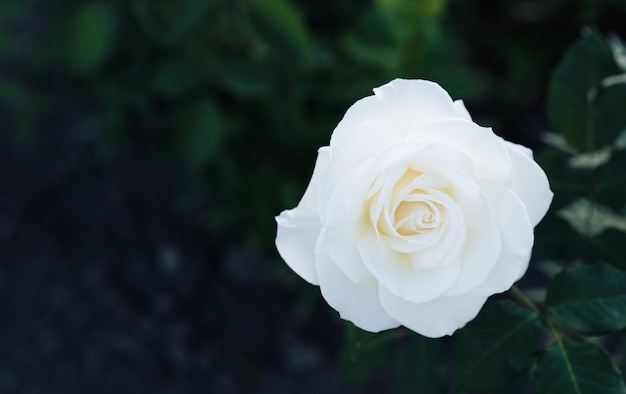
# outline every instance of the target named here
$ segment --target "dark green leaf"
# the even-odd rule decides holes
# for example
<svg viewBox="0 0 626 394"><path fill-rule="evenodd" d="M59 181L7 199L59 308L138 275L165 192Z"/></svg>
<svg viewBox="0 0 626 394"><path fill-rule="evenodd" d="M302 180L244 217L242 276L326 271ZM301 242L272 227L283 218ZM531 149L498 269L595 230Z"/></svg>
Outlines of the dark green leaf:
<svg viewBox="0 0 626 394"><path fill-rule="evenodd" d="M624 232L616 229L608 229L601 234L591 239L590 239L585 251L586 261L609 261L615 266L621 269L626 269L626 242L624 242Z"/></svg>
<svg viewBox="0 0 626 394"><path fill-rule="evenodd" d="M369 379L376 370L383 366L388 359L391 352L396 334L395 330L389 330L376 334L367 332L360 329L355 326L350 322L346 322L346 336L343 348L340 354L340 372L343 379L353 382L363 382Z"/></svg>
<svg viewBox="0 0 626 394"><path fill-rule="evenodd" d="M599 89L594 101L594 115L595 123L594 127L595 137L595 142L597 146L603 146L612 144L622 132L626 130L626 83L621 83Z"/></svg>
<svg viewBox="0 0 626 394"><path fill-rule="evenodd" d="M538 314L511 301L505 300L492 303L485 308L476 319L471 322L456 335L458 356L456 368L457 385L462 388L471 389L482 389L495 387L509 381L528 365L532 354L536 349L541 331L541 326Z"/></svg>
<svg viewBox="0 0 626 394"><path fill-rule="evenodd" d="M565 270L554 278L548 289L546 300L547 313L551 317L558 320L579 331L587 334L598 335L626 327L626 272L605 264L584 264Z"/></svg>
<svg viewBox="0 0 626 394"><path fill-rule="evenodd" d="M594 170L594 198L613 210L618 211L622 210L624 206L624 195L626 195L626 177L624 177L623 170L626 166L626 151L622 149L614 149L611 158L607 164Z"/></svg>
<svg viewBox="0 0 626 394"><path fill-rule="evenodd" d="M534 385L538 394L548 393L553 394L608 394L612 393L619 394L626 393L626 388L621 373L603 350L593 344L585 343L578 343L568 340L557 341L546 349L540 359L534 374Z"/></svg>
<svg viewBox="0 0 626 394"><path fill-rule="evenodd" d="M609 44L595 32L590 30L585 32L582 38L570 47L564 58L555 70L550 84L547 107L549 117L553 128L564 136L570 145L576 148L590 150L593 146L593 132L591 100L600 83L604 78L618 74L622 72L616 65Z"/></svg>
<svg viewBox="0 0 626 394"><path fill-rule="evenodd" d="M435 339L426 338L419 335L413 334L398 343L395 360L396 384L396 394L413 394L417 392L424 394L437 394L445 391L445 364L441 349L441 342Z"/></svg>
<svg viewBox="0 0 626 394"><path fill-rule="evenodd" d="M82 5L77 11L71 23L68 39L68 59L72 68L80 72L88 72L98 67L106 58L112 49L115 30L115 14L110 4L102 2L95 2Z"/></svg>

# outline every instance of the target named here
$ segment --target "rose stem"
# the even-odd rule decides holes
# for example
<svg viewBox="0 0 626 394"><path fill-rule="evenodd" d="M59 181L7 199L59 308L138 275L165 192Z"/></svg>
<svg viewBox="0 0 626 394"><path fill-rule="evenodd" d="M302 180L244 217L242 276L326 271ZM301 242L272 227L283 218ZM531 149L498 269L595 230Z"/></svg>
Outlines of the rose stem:
<svg viewBox="0 0 626 394"><path fill-rule="evenodd" d="M532 300L527 296L515 285L510 288L509 293L513 299L522 305L527 307L538 313L541 313L540 309L536 306Z"/></svg>

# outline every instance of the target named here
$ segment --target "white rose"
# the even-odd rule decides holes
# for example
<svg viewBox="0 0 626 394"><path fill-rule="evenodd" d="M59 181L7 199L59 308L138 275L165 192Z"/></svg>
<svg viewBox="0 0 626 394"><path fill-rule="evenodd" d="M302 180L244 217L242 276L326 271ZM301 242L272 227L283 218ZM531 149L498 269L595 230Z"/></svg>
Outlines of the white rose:
<svg viewBox="0 0 626 394"><path fill-rule="evenodd" d="M375 332L403 325L427 337L450 335L475 317L490 295L505 291L524 274L528 266L534 239L533 229L546 213L553 197L546 175L534 161L528 148L505 141L490 130L473 123L461 100L454 101L438 84L429 81L397 79L374 90L375 95L361 99L351 106L334 131L329 146L320 148L311 181L298 206L277 216L276 246L281 256L294 271L308 282L320 286L323 298L346 319L365 330Z"/></svg>

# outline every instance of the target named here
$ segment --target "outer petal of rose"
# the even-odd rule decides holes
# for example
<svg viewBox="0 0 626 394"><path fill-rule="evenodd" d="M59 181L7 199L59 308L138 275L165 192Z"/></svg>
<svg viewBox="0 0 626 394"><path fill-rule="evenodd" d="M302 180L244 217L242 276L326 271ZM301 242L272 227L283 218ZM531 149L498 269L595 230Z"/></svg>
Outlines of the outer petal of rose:
<svg viewBox="0 0 626 394"><path fill-rule="evenodd" d="M387 247L380 237L377 239L375 234L370 234L360 239L358 245L359 251L367 268L378 281L396 295L412 302L428 302L439 297L451 288L456 281L461 271L460 265L455 263L428 269L414 270L407 255L394 252Z"/></svg>
<svg viewBox="0 0 626 394"><path fill-rule="evenodd" d="M355 129L363 122L372 122L377 123L380 118L380 106L378 100L372 95L361 99L348 108L345 114L332 133L330 144L332 146L339 145L351 141L350 137Z"/></svg>
<svg viewBox="0 0 626 394"><path fill-rule="evenodd" d="M376 97L380 100L381 110L385 117L387 125L393 130L400 132L405 132L421 125L443 119L455 118L466 119L465 114L459 113L448 93L439 85L433 82L422 80L412 80L396 79L374 90Z"/></svg>
<svg viewBox="0 0 626 394"><path fill-rule="evenodd" d="M310 283L315 285L319 284L315 263L314 246L321 230L321 225L316 217L301 216L301 210L296 209L284 211L276 218L277 226L276 246L279 253L282 258L294 272Z"/></svg>
<svg viewBox="0 0 626 394"><path fill-rule="evenodd" d="M502 253L500 260L485 283L471 290L469 294L481 295L488 296L504 292L511 288L512 285L524 275L529 264L530 258L530 254L526 255L519 255L508 251Z"/></svg>
<svg viewBox="0 0 626 394"><path fill-rule="evenodd" d="M546 174L532 158L532 151L526 147L506 141L505 144L509 151L513 162L514 172L512 182L509 187L522 201L526 205L531 222L533 226L537 225L547 212L551 203L553 196Z"/></svg>
<svg viewBox="0 0 626 394"><path fill-rule="evenodd" d="M280 255L293 271L312 284L318 284L317 271L315 267L315 257L314 252L317 239L321 230L321 224L316 211L317 203L316 190L320 175L324 170L330 160L330 149L326 147L319 150L318 157L311 180L299 204L295 209L284 211L276 217L277 227L276 246Z"/></svg>
<svg viewBox="0 0 626 394"><path fill-rule="evenodd" d="M320 240L323 244L320 246L328 253L329 257L346 276L354 282L360 282L372 277L372 275L364 264L357 247L356 242L358 238L358 228L352 223L346 223L342 226L325 228L324 234Z"/></svg>
<svg viewBox="0 0 626 394"><path fill-rule="evenodd" d="M501 188L494 203L495 214L498 218L502 242L502 251L500 257L493 270L485 282L470 292L475 294L489 295L506 291L519 279L523 276L527 269L530 259L534 239L532 226L522 203L516 195L506 188Z"/></svg>
<svg viewBox="0 0 626 394"><path fill-rule="evenodd" d="M473 159L474 165L474 177L493 179L504 181L510 180L513 168L511 158L508 150L500 137L496 136L490 128L485 128L463 119L445 119L416 128L406 135L407 140L417 142L421 141L440 142L453 149L457 149Z"/></svg>
<svg viewBox="0 0 626 394"><path fill-rule="evenodd" d="M321 292L323 296L330 306L337 310L342 318L350 321L360 328L372 332L376 332L397 327L400 325L397 321L390 317L381 306L378 293L378 282L373 278L357 283L349 279L333 262L325 251L320 241L317 250L317 266Z"/></svg>
<svg viewBox="0 0 626 394"><path fill-rule="evenodd" d="M363 171L362 166L352 169L334 185L333 190L325 190L329 185L329 179L325 179L320 186L320 193L318 196L320 202L318 206L320 214L320 220L325 227L331 227L344 226L349 223L354 223L358 221L363 212L363 205L368 196L368 188L377 173ZM332 172L333 168L331 167L328 172Z"/></svg>
<svg viewBox="0 0 626 394"><path fill-rule="evenodd" d="M390 292L385 286L379 285L379 291L380 299L383 307L390 316L408 328L426 337L435 338L453 334L458 329L462 327L476 316L488 297L480 295L467 294L449 297L441 297L426 303L415 303L404 300Z"/></svg>
<svg viewBox="0 0 626 394"><path fill-rule="evenodd" d="M522 255L530 254L534 241L533 227L525 208L524 204L517 195L507 188L500 188L496 202L490 198L493 205L496 222L500 226L503 244L517 254Z"/></svg>
<svg viewBox="0 0 626 394"><path fill-rule="evenodd" d="M331 212L333 207L328 201L339 196L338 200L343 199L346 190L350 190L355 185L359 185L358 193L364 198L371 179L377 174L363 172L362 164L371 159L377 150L393 141L396 137L372 122L363 122L350 131L349 139L357 142L331 145L332 153L332 160L319 184L318 191L318 210L321 221L325 226L328 220L334 218ZM347 208L354 208L353 204Z"/></svg>
<svg viewBox="0 0 626 394"><path fill-rule="evenodd" d="M471 115L469 113L464 104L463 100L458 99L460 100L455 100L453 104L455 109L457 113L463 117L465 119L469 121L472 121Z"/></svg>
<svg viewBox="0 0 626 394"><path fill-rule="evenodd" d="M478 232L469 232L466 239L464 252L461 257L461 272L457 281L454 285L445 295L448 296L455 296L464 294L485 282L493 271L500 258L502 249L500 232L498 227L494 225L489 230Z"/></svg>
<svg viewBox="0 0 626 394"><path fill-rule="evenodd" d="M320 180L329 164L331 159L331 148L327 146L319 149L317 158L311 179L300 202L299 203L297 209L302 209L307 211L307 212L316 216L318 215L318 206L317 199Z"/></svg>

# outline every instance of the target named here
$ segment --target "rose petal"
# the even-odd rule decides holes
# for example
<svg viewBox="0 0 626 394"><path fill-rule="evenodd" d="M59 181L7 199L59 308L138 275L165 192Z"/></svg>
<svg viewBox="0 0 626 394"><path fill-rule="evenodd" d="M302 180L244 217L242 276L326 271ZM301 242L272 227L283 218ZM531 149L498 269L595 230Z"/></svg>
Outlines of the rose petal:
<svg viewBox="0 0 626 394"><path fill-rule="evenodd" d="M354 282L361 282L371 277L372 275L364 264L356 244L356 240L360 237L359 232L359 228L351 223L347 223L343 226L339 227L326 228L321 247L324 248L329 257L348 278Z"/></svg>
<svg viewBox="0 0 626 394"><path fill-rule="evenodd" d="M308 282L315 285L319 285L319 280L317 276L317 270L315 266L315 256L313 252L318 236L322 228L317 217L303 216L302 210L296 209L283 211L276 219L277 225L277 234L275 242L278 251L283 260L288 264L291 269Z"/></svg>
<svg viewBox="0 0 626 394"><path fill-rule="evenodd" d="M453 104L455 109L457 113L463 117L463 119L465 119L469 121L473 121L470 114L466 108L463 100L457 99L459 100L455 100Z"/></svg>
<svg viewBox="0 0 626 394"><path fill-rule="evenodd" d="M533 225L530 221L526 208L524 204L517 195L507 188L499 188L498 198L495 201L490 195L490 200L493 204L494 216L496 216L496 221L500 226L503 243L507 245L507 249L511 249L515 254L526 255L531 251L534 241Z"/></svg>
<svg viewBox="0 0 626 394"><path fill-rule="evenodd" d="M378 123L377 121L380 117L380 106L377 99L372 95L359 100L349 107L345 114L334 130L331 136L330 145L335 146L350 142L354 136L355 129L363 122Z"/></svg>
<svg viewBox="0 0 626 394"><path fill-rule="evenodd" d="M433 245L433 246L408 255L409 260L412 266L415 270L426 269L454 264L458 261L460 255L464 249L464 242L465 232L460 228L448 230L454 234L449 235L444 238L445 243Z"/></svg>
<svg viewBox="0 0 626 394"><path fill-rule="evenodd" d="M431 231L432 234L437 236L438 242L409 254L409 259L413 268L417 270L422 269L429 269L447 265L455 261L462 250L465 242L465 229L463 216L458 207L453 201L449 201L443 193L433 190L429 197L440 203L442 212L445 217L444 222L440 227ZM429 239L430 233L425 233L406 238L419 240L423 237ZM387 243L394 250L393 242L387 239Z"/></svg>
<svg viewBox="0 0 626 394"><path fill-rule="evenodd" d="M487 296L504 292L510 289L512 285L524 275L528 267L531 255L521 255L513 253L504 246L503 251L498 262L485 282L481 285L470 290L468 294L484 295Z"/></svg>
<svg viewBox="0 0 626 394"><path fill-rule="evenodd" d="M358 247L365 265L375 278L396 295L404 299L414 302L425 302L433 300L448 291L456 281L461 270L458 264L451 264L426 269L414 270L407 255L390 250L381 239L374 239L375 235L369 235L359 240Z"/></svg>
<svg viewBox="0 0 626 394"><path fill-rule="evenodd" d="M508 150L500 137L496 136L490 128L481 127L471 122L460 119L445 119L415 128L405 137L411 142L427 141L431 143L438 142L445 144L451 149L460 151L472 159L474 166L472 176L476 178L484 178L504 181L508 181L511 177L512 169L512 161Z"/></svg>
<svg viewBox="0 0 626 394"><path fill-rule="evenodd" d="M502 187L491 193L498 196L494 199L490 195L490 200L494 201L494 208L495 214L498 218L502 242L502 251L497 263L485 282L470 292L474 294L485 294L489 295L506 291L519 279L523 276L528 267L534 240L533 229L523 203L512 191Z"/></svg>
<svg viewBox="0 0 626 394"><path fill-rule="evenodd" d="M463 253L461 259L461 272L456 283L446 294L446 296L454 296L461 295L486 282L500 258L502 249L500 232L498 226L492 225L487 231L473 232L468 232Z"/></svg>
<svg viewBox="0 0 626 394"><path fill-rule="evenodd" d="M378 295L378 282L373 278L357 283L348 278L333 262L324 249L323 245L318 244L317 251L317 267L320 280L321 293L329 305L339 312L341 318L351 321L358 327L371 332L376 332L397 327L399 323L389 316L382 307Z"/></svg>
<svg viewBox="0 0 626 394"><path fill-rule="evenodd" d="M276 217L277 227L276 246L280 255L293 271L310 283L317 285L319 283L315 266L315 258L313 252L321 227L317 212L316 189L319 182L319 178L330 161L330 148L321 148L318 152L318 156L311 180L298 206L291 210L286 210Z"/></svg>
<svg viewBox="0 0 626 394"><path fill-rule="evenodd" d="M380 112L384 115L387 127L396 132L404 133L421 125L440 120L453 118L466 119L466 115L459 111L458 105L454 105L450 96L442 87L435 83L423 80L412 80L396 79L374 90L375 95L379 100L381 108Z"/></svg>
<svg viewBox="0 0 626 394"><path fill-rule="evenodd" d="M509 151L513 162L514 174L509 188L519 197L526 207L531 221L532 225L536 226L546 214L550 206L553 196L546 174L532 158L532 151L526 147L506 141L505 145Z"/></svg>
<svg viewBox="0 0 626 394"><path fill-rule="evenodd" d="M317 215L317 189L319 186L320 180L325 170L328 166L331 160L331 151L330 147L322 147L318 150L318 154L311 179L297 207L303 209L312 214Z"/></svg>
<svg viewBox="0 0 626 394"><path fill-rule="evenodd" d="M445 249L449 247L449 237L453 237L457 229L464 228L463 219L463 215L458 206L447 194L435 189L424 190L424 194L419 196L421 199L430 201L439 205L439 213L444 216L443 222L440 227L424 233L418 233L410 235L401 235L389 224L380 228L377 226L374 228L390 249L402 253L418 253L426 248L433 247ZM377 198L387 201L391 200L393 196L383 196ZM387 218L384 223L395 221ZM387 216L392 215L389 212Z"/></svg>
<svg viewBox="0 0 626 394"><path fill-rule="evenodd" d="M393 318L406 327L426 337L435 338L453 334L458 329L462 327L476 316L488 298L482 295L466 294L459 296L448 297L444 296L425 303L414 303L403 299L395 295L387 287L380 285L379 290L380 300L385 311Z"/></svg>
<svg viewBox="0 0 626 394"><path fill-rule="evenodd" d="M456 151L452 151L448 148L439 144L434 144L424 149L426 153L415 159L411 166L415 170L443 179L448 183L447 189L450 196L460 208L463 213L466 228L470 230L480 230L488 228L491 218L490 207L488 201L481 191L479 186L470 174L473 170L473 163L467 156Z"/></svg>
<svg viewBox="0 0 626 394"><path fill-rule="evenodd" d="M350 197L356 196L356 199L364 200L373 178L376 174L370 171L367 164L381 146L386 146L393 137L389 135L372 123L365 122L353 128L351 138L359 143L331 145L332 160L321 179L318 189L318 210L322 224L328 225L331 220L342 220L333 214L337 209L344 210L349 209L351 214L358 210L358 204L354 204Z"/></svg>

